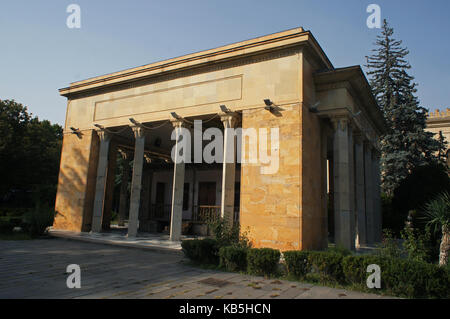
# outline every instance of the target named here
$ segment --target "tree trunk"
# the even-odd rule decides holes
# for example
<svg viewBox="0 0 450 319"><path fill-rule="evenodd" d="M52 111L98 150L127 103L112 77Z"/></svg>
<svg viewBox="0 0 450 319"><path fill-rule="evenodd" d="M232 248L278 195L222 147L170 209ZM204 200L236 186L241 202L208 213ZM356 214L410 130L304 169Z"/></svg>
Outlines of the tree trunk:
<svg viewBox="0 0 450 319"><path fill-rule="evenodd" d="M450 247L450 228L443 225L442 230L442 237L440 247L440 253L439 264L440 266L444 266L448 264L448 258Z"/></svg>

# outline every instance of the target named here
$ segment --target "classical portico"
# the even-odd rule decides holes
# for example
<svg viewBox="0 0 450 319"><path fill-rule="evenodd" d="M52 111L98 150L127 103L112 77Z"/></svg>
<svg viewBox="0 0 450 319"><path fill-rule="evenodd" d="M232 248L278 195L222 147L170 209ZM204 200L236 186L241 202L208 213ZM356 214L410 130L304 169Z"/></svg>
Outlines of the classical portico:
<svg viewBox="0 0 450 319"><path fill-rule="evenodd" d="M335 69L310 32L298 28L218 48L74 83L59 92L68 99L68 104L56 208L59 213L53 228L84 232L108 231L111 220L116 214L119 227L128 227L128 237L138 237L140 232L168 232L172 241L179 241L186 233L207 235L209 222L222 218L230 224L238 223L256 247L271 247L283 250L302 249L324 249L331 241L350 249L373 244L381 239L381 221L379 183L379 137L385 129L382 116L360 66ZM216 140L218 132L221 151L218 161L196 161ZM182 135L187 130L194 139L186 145ZM203 138L200 150L194 147L195 136ZM264 156L276 159L276 163L260 160ZM199 121L204 125L199 129L193 124ZM235 129L241 129L242 135L237 135ZM253 141L250 132L257 132Z"/></svg>

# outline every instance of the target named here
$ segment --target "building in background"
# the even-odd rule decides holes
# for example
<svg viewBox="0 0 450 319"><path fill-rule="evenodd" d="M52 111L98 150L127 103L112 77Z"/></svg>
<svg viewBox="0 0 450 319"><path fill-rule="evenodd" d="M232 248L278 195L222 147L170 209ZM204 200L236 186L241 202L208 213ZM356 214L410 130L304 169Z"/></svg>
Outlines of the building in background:
<svg viewBox="0 0 450 319"><path fill-rule="evenodd" d="M434 112L429 113L427 121L427 128L426 130L435 134L435 138L438 139L441 134L449 144L447 146L448 148L446 153L447 163L450 168L450 108L448 108L444 111L441 111L438 109Z"/></svg>

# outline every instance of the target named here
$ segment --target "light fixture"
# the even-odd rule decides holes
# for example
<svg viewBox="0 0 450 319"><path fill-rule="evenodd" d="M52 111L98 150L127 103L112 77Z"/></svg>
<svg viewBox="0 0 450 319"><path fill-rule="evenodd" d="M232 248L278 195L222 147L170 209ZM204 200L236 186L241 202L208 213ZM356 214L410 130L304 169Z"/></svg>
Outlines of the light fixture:
<svg viewBox="0 0 450 319"><path fill-rule="evenodd" d="M274 110L274 106L273 108L274 103L269 99L264 99L264 102L266 106L265 105L265 109L271 112Z"/></svg>
<svg viewBox="0 0 450 319"><path fill-rule="evenodd" d="M138 126L141 124L133 118L129 118L130 122L135 125Z"/></svg>
<svg viewBox="0 0 450 319"><path fill-rule="evenodd" d="M175 112L171 112L171 115L174 119L179 120L183 120L183 118L176 113Z"/></svg>
<svg viewBox="0 0 450 319"><path fill-rule="evenodd" d="M318 103L317 101L314 105L310 105L308 108L311 113L316 113L320 112L318 111L318 107L320 104L320 100Z"/></svg>
<svg viewBox="0 0 450 319"><path fill-rule="evenodd" d="M231 113L233 112L224 105L220 105L220 108L223 113Z"/></svg>
<svg viewBox="0 0 450 319"><path fill-rule="evenodd" d="M80 129L72 127L69 128L72 130L72 134L78 135L76 136L81 139L83 134L82 133L80 130Z"/></svg>

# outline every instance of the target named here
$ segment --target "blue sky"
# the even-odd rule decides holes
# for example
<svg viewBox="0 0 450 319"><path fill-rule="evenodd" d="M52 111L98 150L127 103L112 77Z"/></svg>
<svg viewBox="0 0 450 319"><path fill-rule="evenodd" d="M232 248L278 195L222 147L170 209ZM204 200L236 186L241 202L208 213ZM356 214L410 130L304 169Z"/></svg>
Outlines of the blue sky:
<svg viewBox="0 0 450 319"><path fill-rule="evenodd" d="M40 1L18 0L0 0L0 99L13 99L28 106L30 111L41 118L64 124L66 107L66 99L58 95L58 89L66 86L75 81L231 43L300 26L312 32L336 67L364 64L379 30L366 27L366 7L373 2L381 6L383 18L387 18L395 30L395 36L403 41L410 51L409 60L413 67L411 71L419 85L419 97L423 106L432 109L450 107L450 44L448 33L450 29L450 0L417 1L413 0L368 1L358 0L281 0L277 1L229 0L225 1L205 0L178 1L172 0L143 1L81 0L45 0ZM81 29L70 29L66 27L67 6L73 3L81 6Z"/></svg>

